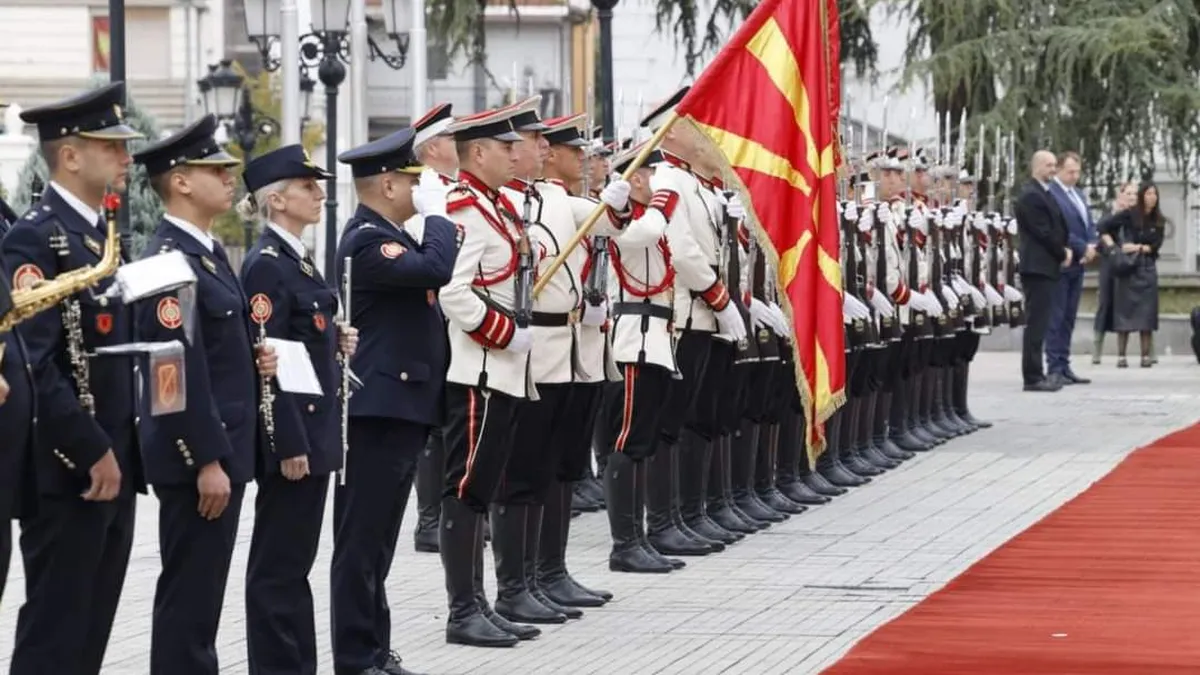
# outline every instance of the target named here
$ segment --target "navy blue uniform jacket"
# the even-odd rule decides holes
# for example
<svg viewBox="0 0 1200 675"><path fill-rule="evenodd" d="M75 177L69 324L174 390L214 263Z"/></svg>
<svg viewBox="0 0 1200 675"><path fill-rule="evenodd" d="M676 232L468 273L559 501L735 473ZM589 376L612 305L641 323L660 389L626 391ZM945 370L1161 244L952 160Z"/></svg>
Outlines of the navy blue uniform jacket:
<svg viewBox="0 0 1200 675"><path fill-rule="evenodd" d="M311 475L323 475L340 469L342 460L340 402L341 369L337 365L338 333L334 320L338 307L336 294L326 283L311 261L302 259L290 245L272 229L265 228L243 263L241 278L252 308L265 306L270 313L265 325L268 336L304 343L321 386L321 397L280 392L275 384L274 417L274 455L259 468L267 475L279 473L279 460L308 455Z"/></svg>
<svg viewBox="0 0 1200 675"><path fill-rule="evenodd" d="M144 490L138 453L136 359L122 356L89 358L89 388L95 400L95 416L81 406L75 374L67 356L67 342L61 303L21 324L21 332L38 385L39 428L35 467L40 493L50 495L78 495L89 487L88 469L111 448L123 473L122 496ZM41 200L9 230L0 249L14 287L24 287L41 279L52 279L61 273L100 262L105 238L97 223L89 223L50 186ZM80 302L83 349L89 353L100 347L129 343L137 340L132 307L124 306L119 299L109 300L97 297L113 283L111 277L69 299Z"/></svg>
<svg viewBox="0 0 1200 675"><path fill-rule="evenodd" d="M418 244L411 236L368 207L360 205L344 230L337 256L339 281L346 256L352 258L352 325L359 330L359 346L350 364L364 386L350 397L350 416L393 418L429 426L440 426L443 418L443 398L448 352L445 326L436 293L451 277L457 252L456 227L452 221L438 217L425 218L424 242Z"/></svg>
<svg viewBox="0 0 1200 675"><path fill-rule="evenodd" d="M16 328L0 336L0 345L4 345L3 361L0 365L0 373L9 385L9 393L4 404L0 406L0 468L0 498L9 501L0 512L20 517L33 516L36 492L32 462L37 418L37 404L34 374L28 360L25 346ZM7 274L0 263L0 317L4 316L12 307ZM8 527L8 523L0 522L0 527Z"/></svg>
<svg viewBox="0 0 1200 675"><path fill-rule="evenodd" d="M137 320L140 333L146 341L178 340L185 345L185 372L186 410L151 418L148 409L141 424L143 452L147 481L156 485L194 485L199 468L219 459L232 484L246 483L254 477L256 452L259 445L258 380L246 300L241 286L219 246L212 253L192 236L164 219L146 247L145 257L177 249L185 254L196 275L194 328L191 343L186 338L176 291L137 302Z"/></svg>

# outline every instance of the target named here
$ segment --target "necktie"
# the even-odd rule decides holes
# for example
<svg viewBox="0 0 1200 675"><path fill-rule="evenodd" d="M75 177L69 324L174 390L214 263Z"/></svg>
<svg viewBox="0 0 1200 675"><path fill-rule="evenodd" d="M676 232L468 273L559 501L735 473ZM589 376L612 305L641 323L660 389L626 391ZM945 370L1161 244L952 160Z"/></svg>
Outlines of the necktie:
<svg viewBox="0 0 1200 675"><path fill-rule="evenodd" d="M1075 188L1067 188L1068 193L1082 220L1086 223L1088 219L1087 209Z"/></svg>

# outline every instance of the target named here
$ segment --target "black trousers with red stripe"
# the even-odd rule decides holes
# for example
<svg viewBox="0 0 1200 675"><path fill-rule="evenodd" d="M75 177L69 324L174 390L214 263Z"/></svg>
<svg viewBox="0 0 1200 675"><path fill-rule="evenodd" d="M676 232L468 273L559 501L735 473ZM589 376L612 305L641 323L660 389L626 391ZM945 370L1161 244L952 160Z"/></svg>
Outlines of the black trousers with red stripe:
<svg viewBox="0 0 1200 675"><path fill-rule="evenodd" d="M541 502L544 494L555 477L560 461L581 421L571 406L575 385L571 383L544 383L537 386L539 397L538 401L522 400L517 404L514 421L512 447L495 502L506 505L535 504Z"/></svg>
<svg viewBox="0 0 1200 675"><path fill-rule="evenodd" d="M601 401L606 383L602 382L574 384L566 417L569 422L568 433L557 469L557 481L562 482L573 482L587 477L591 462L593 438L599 417Z"/></svg>
<svg viewBox="0 0 1200 675"><path fill-rule="evenodd" d="M658 446L664 415L667 411L667 393L672 384L671 374L667 369L654 365L619 364L624 379L620 382L605 382L599 423L606 428L606 436L613 441L613 452L625 454L634 461L642 461L652 456Z"/></svg>
<svg viewBox="0 0 1200 675"><path fill-rule="evenodd" d="M685 423L694 419L713 349L713 333L690 330L686 330L679 334L675 356L681 379L671 379L666 392L660 432L661 441L666 448L678 443ZM711 431L705 438L711 437Z"/></svg>
<svg viewBox="0 0 1200 675"><path fill-rule="evenodd" d="M446 456L446 480L443 496L457 498L478 513L484 513L497 495L513 445L513 431L518 407L522 400L499 392L453 383L446 383L446 419L443 428Z"/></svg>

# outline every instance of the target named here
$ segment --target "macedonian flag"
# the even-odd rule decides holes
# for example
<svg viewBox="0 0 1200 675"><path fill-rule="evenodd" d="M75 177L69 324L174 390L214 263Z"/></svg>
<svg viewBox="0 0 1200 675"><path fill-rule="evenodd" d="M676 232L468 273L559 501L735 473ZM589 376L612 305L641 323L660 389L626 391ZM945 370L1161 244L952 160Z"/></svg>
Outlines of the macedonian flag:
<svg viewBox="0 0 1200 675"><path fill-rule="evenodd" d="M694 124L728 163L732 179L740 183L750 224L777 271L783 307L792 320L797 381L807 420L809 454L814 459L824 448L823 424L845 400L844 339L839 229L836 211L836 165L840 160L836 145L840 98L837 0L764 0L754 11L676 107L674 113Z"/></svg>

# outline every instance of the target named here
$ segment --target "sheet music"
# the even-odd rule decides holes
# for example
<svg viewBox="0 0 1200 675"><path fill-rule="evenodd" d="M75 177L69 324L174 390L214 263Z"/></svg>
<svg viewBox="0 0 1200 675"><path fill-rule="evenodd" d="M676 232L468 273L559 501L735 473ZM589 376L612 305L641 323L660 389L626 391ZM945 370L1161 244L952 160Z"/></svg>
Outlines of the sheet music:
<svg viewBox="0 0 1200 675"><path fill-rule="evenodd" d="M322 396L323 392L306 347L300 342L267 337L267 345L273 348L278 359L278 366L276 380L281 391L298 394Z"/></svg>

